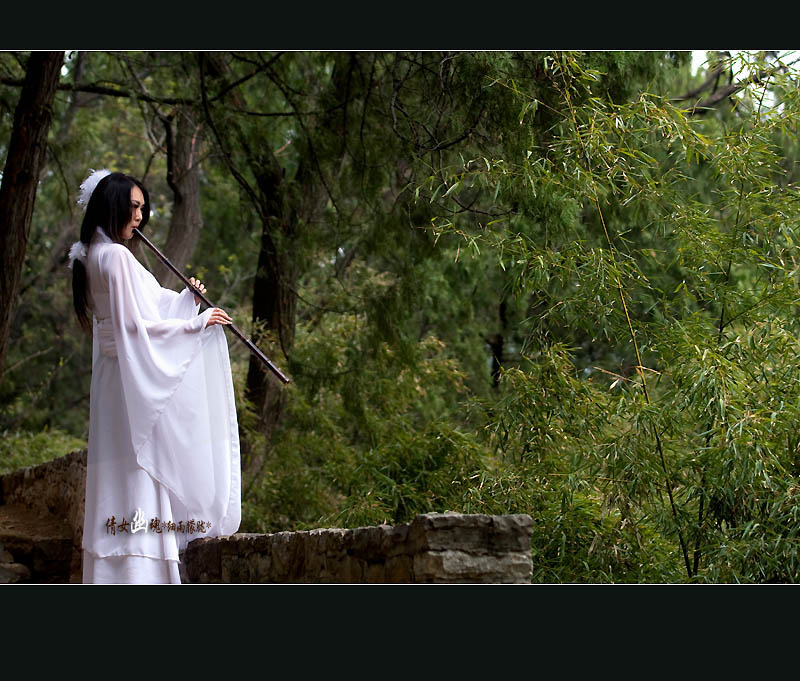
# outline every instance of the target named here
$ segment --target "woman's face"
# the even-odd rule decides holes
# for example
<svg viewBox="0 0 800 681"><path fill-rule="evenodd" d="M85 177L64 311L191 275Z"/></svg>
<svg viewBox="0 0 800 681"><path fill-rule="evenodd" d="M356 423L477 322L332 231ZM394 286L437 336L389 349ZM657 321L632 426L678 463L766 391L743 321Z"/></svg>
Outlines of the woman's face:
<svg viewBox="0 0 800 681"><path fill-rule="evenodd" d="M122 239L129 240L133 235L133 229L139 226L142 219L142 209L144 205L144 198L142 192L138 186L134 185L131 190L131 219L127 225L123 228Z"/></svg>

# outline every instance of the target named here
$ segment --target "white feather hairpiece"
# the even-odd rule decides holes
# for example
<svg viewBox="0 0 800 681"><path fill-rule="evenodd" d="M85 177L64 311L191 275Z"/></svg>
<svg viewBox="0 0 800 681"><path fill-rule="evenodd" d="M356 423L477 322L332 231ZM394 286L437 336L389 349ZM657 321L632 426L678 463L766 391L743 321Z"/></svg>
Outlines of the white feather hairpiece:
<svg viewBox="0 0 800 681"><path fill-rule="evenodd" d="M88 253L86 246L82 241L76 241L71 247L68 256L68 266L71 270L76 259L81 261L85 267Z"/></svg>
<svg viewBox="0 0 800 681"><path fill-rule="evenodd" d="M111 170L105 169L95 170L90 168L90 173L80 186L77 202L85 211L92 195L97 185L102 179L111 174ZM71 245L68 255L68 267L72 270L75 260L81 261L85 266L88 253L86 245L80 240Z"/></svg>
<svg viewBox="0 0 800 681"><path fill-rule="evenodd" d="M111 171L107 169L102 169L98 170L90 169L91 173L81 184L77 203L82 206L85 210L93 192L99 182L105 177L111 174Z"/></svg>

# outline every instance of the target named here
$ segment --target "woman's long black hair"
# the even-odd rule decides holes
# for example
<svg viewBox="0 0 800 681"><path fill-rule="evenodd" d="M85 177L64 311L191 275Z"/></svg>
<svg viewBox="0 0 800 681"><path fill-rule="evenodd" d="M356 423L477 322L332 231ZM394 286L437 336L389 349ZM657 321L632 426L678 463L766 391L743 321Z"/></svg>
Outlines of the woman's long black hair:
<svg viewBox="0 0 800 681"><path fill-rule="evenodd" d="M88 250L92 237L98 226L102 227L108 236L117 243L122 243L122 233L125 226L130 222L133 212L131 200L131 191L135 185L140 189L143 195L142 219L139 225L140 230L146 225L150 216L150 208L149 193L139 180L126 174L114 172L100 180L91 195L81 227L80 240ZM80 325L87 333L92 333L92 323L89 315L87 270L80 260L76 259L73 264L72 286L74 308Z"/></svg>

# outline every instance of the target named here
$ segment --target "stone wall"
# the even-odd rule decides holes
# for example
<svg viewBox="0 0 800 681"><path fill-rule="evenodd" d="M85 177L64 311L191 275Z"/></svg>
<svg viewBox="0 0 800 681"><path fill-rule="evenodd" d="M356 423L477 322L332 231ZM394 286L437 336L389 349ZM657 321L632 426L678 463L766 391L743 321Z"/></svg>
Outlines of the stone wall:
<svg viewBox="0 0 800 681"><path fill-rule="evenodd" d="M182 579L192 583L529 583L531 575L530 537L533 519L526 515L487 516L447 513L419 515L410 524L386 525L353 529L327 529L269 534L236 534L229 537L196 539L187 546L181 567ZM0 476L0 523L19 528L0 537L5 546L0 548L0 562L12 571L24 553L32 576L21 581L41 581L50 564L67 559L70 582L81 583L81 548L87 451L81 450L49 462ZM69 536L73 555L69 561ZM26 513L34 514L36 518L25 518ZM68 556L61 556L65 547Z"/></svg>
<svg viewBox="0 0 800 681"><path fill-rule="evenodd" d="M79 583L81 578L81 549L84 509L87 450L75 451L46 463L20 469L0 476L0 504L14 510L27 509L45 522L40 523L35 519L19 523L25 526L21 535L29 535L17 542L5 541L6 548L17 545L21 551L42 564L62 562L63 549L58 546L61 533L71 538L70 581ZM59 533L57 523L63 524L63 530ZM45 534L49 542L42 539L41 534Z"/></svg>
<svg viewBox="0 0 800 681"><path fill-rule="evenodd" d="M87 450L75 450L66 455L45 463L25 468L0 476L0 504L21 504L42 515L54 515L63 518L73 527L82 531L84 508Z"/></svg>
<svg viewBox="0 0 800 681"><path fill-rule="evenodd" d="M529 583L532 569L530 546L532 519L527 515L510 515L496 516L448 513L419 515L409 524L375 526L355 529L327 529L269 534L238 534L224 538L202 538L189 543L185 554L186 577L193 583Z"/></svg>

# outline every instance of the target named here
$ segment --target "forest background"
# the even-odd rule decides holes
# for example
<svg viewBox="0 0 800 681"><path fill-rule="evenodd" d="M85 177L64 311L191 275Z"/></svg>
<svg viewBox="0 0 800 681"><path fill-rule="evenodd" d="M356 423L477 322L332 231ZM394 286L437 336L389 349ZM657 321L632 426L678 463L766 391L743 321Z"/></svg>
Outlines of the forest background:
<svg viewBox="0 0 800 681"><path fill-rule="evenodd" d="M800 362L798 358L798 79L792 51L710 52L697 70L690 52L0 52L0 297L0 472L51 459L86 445L92 345L75 321L66 252L80 231L77 189L92 167L131 172L147 184L155 212L145 232L180 269L205 281L210 298L293 379L285 388L269 377L235 337L230 342L243 457L243 531L260 532L404 522L423 512L526 513L533 517L533 582L793 582L798 580ZM166 287L180 284L140 243L130 247Z"/></svg>

